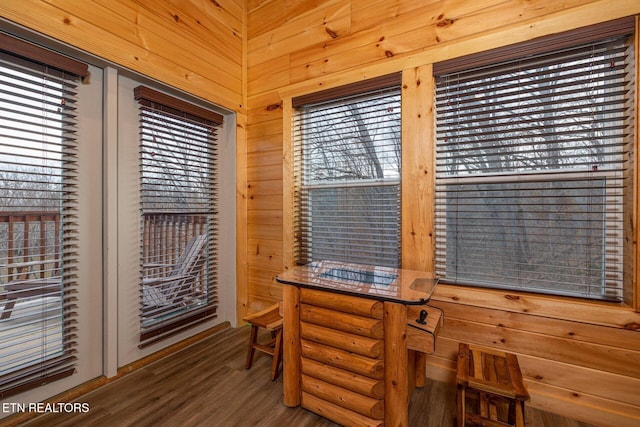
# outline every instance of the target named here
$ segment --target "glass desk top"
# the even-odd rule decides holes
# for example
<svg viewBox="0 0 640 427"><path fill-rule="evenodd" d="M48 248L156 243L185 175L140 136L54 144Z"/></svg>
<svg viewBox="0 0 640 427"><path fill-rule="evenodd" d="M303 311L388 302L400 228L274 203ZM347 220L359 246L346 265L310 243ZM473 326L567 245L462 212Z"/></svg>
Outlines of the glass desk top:
<svg viewBox="0 0 640 427"><path fill-rule="evenodd" d="M385 301L400 302L404 304L424 304L429 300L438 282L437 276L433 273L413 270L329 261L317 261L304 266L299 266L280 274L276 275L276 281L280 283L340 293Z"/></svg>

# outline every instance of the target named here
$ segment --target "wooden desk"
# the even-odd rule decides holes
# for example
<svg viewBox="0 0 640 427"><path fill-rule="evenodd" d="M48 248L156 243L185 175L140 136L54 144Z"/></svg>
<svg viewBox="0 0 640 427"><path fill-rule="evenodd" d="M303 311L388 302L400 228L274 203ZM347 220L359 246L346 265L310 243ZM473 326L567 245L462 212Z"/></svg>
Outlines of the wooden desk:
<svg viewBox="0 0 640 427"><path fill-rule="evenodd" d="M291 407L299 405L343 425L408 426L408 405L415 384L424 385L424 359L418 357L420 353L433 352L435 337L442 321L441 312L426 305L437 283L435 274L419 271L323 261L295 268L277 276L276 280L284 285L284 404ZM429 313L424 325L416 322L422 308Z"/></svg>

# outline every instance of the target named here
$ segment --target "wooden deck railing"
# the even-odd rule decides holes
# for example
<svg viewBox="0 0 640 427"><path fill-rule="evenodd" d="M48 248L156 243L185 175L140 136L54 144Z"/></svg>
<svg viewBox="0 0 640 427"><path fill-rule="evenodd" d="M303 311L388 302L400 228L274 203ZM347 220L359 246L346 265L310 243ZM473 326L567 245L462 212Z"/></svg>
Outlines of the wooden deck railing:
<svg viewBox="0 0 640 427"><path fill-rule="evenodd" d="M59 212L33 211L9 211L0 213L0 285L13 280L35 279L46 278L56 274L60 264L60 216Z"/></svg>
<svg viewBox="0 0 640 427"><path fill-rule="evenodd" d="M170 266L176 262L190 238L197 235L206 234L207 219L206 214L189 214L164 212L162 213L145 213L143 228L143 265L165 265L154 270L151 275L156 276L169 273Z"/></svg>
<svg viewBox="0 0 640 427"><path fill-rule="evenodd" d="M60 214L56 212L28 211L8 211L0 213L0 285L13 280L23 280L29 278L46 278L55 274L60 266ZM175 263L191 236L206 234L206 214L188 214L164 212L162 213L145 213L143 221L143 264L154 264L168 266L157 268L151 272L155 276L168 273L170 269L169 265Z"/></svg>

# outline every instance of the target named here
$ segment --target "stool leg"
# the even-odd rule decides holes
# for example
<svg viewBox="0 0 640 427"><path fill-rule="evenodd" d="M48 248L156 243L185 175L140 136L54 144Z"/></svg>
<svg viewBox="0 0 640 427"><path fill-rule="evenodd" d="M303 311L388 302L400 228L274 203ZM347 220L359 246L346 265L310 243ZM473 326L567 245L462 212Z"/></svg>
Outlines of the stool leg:
<svg viewBox="0 0 640 427"><path fill-rule="evenodd" d="M489 419L497 422L498 418L496 402L493 398L489 397L488 399Z"/></svg>
<svg viewBox="0 0 640 427"><path fill-rule="evenodd" d="M488 398L485 392L480 392L479 402L480 412L481 417L488 419L489 417Z"/></svg>
<svg viewBox="0 0 640 427"><path fill-rule="evenodd" d="M515 426L516 421L516 407L518 404L517 400L509 399L508 404L508 417L507 419L509 424Z"/></svg>
<svg viewBox="0 0 640 427"><path fill-rule="evenodd" d="M272 381L276 379L278 375L278 368L281 360L282 348L282 328L277 331L277 333L275 338L274 349L271 372L271 379Z"/></svg>
<svg viewBox="0 0 640 427"><path fill-rule="evenodd" d="M525 427L524 414L524 402L522 401L517 401L515 407L516 407L515 426L518 427Z"/></svg>
<svg viewBox="0 0 640 427"><path fill-rule="evenodd" d="M246 360L245 367L247 369L249 369L252 365L255 349L254 345L255 345L257 338L258 331L258 327L254 325L251 325L250 339L249 343L249 347Z"/></svg>
<svg viewBox="0 0 640 427"><path fill-rule="evenodd" d="M457 392L457 427L464 427L466 414L465 413L465 387L461 385L458 385Z"/></svg>

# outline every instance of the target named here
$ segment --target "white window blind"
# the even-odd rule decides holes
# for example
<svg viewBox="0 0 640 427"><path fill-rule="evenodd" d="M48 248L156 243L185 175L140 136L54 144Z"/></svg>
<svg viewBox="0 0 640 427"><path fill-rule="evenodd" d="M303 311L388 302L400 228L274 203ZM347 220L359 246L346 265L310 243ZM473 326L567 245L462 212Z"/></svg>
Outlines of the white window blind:
<svg viewBox="0 0 640 427"><path fill-rule="evenodd" d="M301 99L293 99L297 110L294 123L295 163L295 229L296 237L295 258L299 265L318 260L329 260L398 267L400 262L400 211L401 125L400 85L395 75L354 87L340 88L336 91Z"/></svg>
<svg viewBox="0 0 640 427"><path fill-rule="evenodd" d="M218 301L217 282L217 152L216 131L222 120L222 116L148 88L141 86L135 89L135 96L140 106L140 148L142 236L141 336L141 347L215 316Z"/></svg>
<svg viewBox="0 0 640 427"><path fill-rule="evenodd" d="M633 48L626 28L611 36L549 51L436 75L437 140L436 213L436 256L437 272L444 282L502 288L616 301L622 300L625 281L631 281L629 220L632 210L631 162L633 146Z"/></svg>
<svg viewBox="0 0 640 427"><path fill-rule="evenodd" d="M4 398L70 375L75 371L75 349L77 273L77 165L76 114L79 107L76 97L76 81L87 74L88 66L6 35L0 34L0 154L0 344L0 400Z"/></svg>

